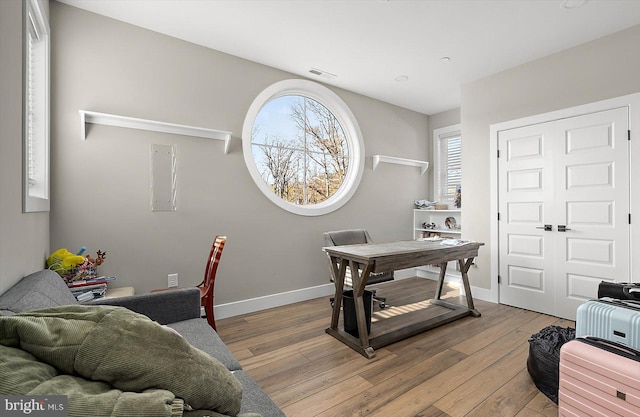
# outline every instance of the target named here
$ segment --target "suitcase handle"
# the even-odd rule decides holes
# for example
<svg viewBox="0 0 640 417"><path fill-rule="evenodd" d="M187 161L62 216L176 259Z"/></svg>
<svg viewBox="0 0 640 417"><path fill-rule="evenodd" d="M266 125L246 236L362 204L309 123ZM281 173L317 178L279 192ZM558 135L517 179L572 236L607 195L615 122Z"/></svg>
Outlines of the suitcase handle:
<svg viewBox="0 0 640 417"><path fill-rule="evenodd" d="M630 299L616 299L609 297L604 297L599 299L599 301L613 305L627 307L625 308L640 309L640 300Z"/></svg>
<svg viewBox="0 0 640 417"><path fill-rule="evenodd" d="M600 338L591 336L587 336L581 339L589 344L602 347L606 346L610 348L606 350L613 351L614 348L617 351L622 351L628 355L634 356L636 360L640 360L640 351L634 349L624 344Z"/></svg>

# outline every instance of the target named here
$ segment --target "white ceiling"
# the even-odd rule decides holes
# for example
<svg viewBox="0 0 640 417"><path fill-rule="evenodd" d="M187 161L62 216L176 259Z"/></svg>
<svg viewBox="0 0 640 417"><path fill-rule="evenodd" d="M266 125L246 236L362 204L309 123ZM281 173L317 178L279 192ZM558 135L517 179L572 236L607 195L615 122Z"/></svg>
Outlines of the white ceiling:
<svg viewBox="0 0 640 417"><path fill-rule="evenodd" d="M589 0L580 8L565 8L586 0L259 0L58 0L64 3L299 75L323 82L426 114L433 114L460 106L461 85L621 30L640 23L640 0ZM308 73L312 67L337 75L332 80ZM408 81L398 82L396 76L407 75ZM452 58L449 62L441 61L444 56Z"/></svg>

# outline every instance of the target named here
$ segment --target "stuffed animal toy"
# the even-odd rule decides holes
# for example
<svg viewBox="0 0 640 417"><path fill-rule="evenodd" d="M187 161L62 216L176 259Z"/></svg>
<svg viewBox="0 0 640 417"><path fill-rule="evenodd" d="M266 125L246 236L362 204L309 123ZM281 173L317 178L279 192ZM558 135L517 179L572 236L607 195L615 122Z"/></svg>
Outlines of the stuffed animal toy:
<svg viewBox="0 0 640 417"><path fill-rule="evenodd" d="M97 256L95 259L89 256L86 257L88 261L97 266L101 265L106 257L106 252L107 251L103 252L100 250L97 251Z"/></svg>
<svg viewBox="0 0 640 417"><path fill-rule="evenodd" d="M76 255L70 252L65 248L61 248L51 254L47 260L47 264L48 268L53 270L57 272L58 274L63 275L69 274L73 269L82 264L85 260L84 256Z"/></svg>

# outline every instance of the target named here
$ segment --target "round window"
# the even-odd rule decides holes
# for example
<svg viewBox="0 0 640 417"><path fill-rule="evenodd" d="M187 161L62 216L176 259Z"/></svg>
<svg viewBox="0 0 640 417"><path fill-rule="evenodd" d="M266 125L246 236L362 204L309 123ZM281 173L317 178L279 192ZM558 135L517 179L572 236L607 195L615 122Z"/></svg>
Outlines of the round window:
<svg viewBox="0 0 640 417"><path fill-rule="evenodd" d="M364 154L360 130L352 114L344 102L334 92L319 84L305 80L285 80L268 87L253 102L245 119L242 135L244 158L252 177L262 192L273 202L284 209L300 215L322 215L338 209L352 196L361 178L364 162Z"/></svg>

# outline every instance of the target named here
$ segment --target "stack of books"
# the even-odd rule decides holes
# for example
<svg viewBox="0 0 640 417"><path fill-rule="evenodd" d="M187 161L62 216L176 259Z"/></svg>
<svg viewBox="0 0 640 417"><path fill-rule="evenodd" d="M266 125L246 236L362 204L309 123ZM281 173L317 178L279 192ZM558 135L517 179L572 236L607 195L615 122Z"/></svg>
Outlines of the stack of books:
<svg viewBox="0 0 640 417"><path fill-rule="evenodd" d="M107 288L107 283L116 279L116 276L110 277L100 277L84 280L78 280L67 283L68 287L79 302L83 303L97 298L101 298L105 296Z"/></svg>

